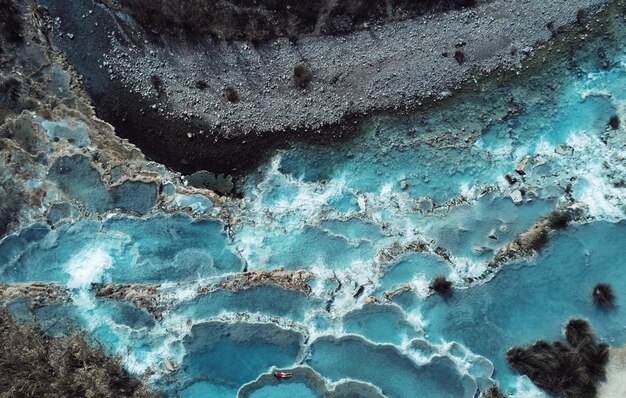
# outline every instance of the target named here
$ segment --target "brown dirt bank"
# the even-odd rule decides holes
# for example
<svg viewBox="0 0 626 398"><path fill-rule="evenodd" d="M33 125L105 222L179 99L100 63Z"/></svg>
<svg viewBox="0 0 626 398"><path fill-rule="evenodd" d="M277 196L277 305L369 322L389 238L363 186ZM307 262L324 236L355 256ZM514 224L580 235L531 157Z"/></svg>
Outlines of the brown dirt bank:
<svg viewBox="0 0 626 398"><path fill-rule="evenodd" d="M72 65L83 75L85 88L93 97L99 116L116 126L118 134L139 146L151 158L184 173L205 169L218 173L242 175L260 162L268 151L293 140L325 143L350 135L360 120L373 114L418 108L429 99L447 97L450 90L498 69L514 68L534 53L534 46L547 41L560 30L576 22L584 12L588 16L608 4L608 0L583 0L542 2L534 0L511 2L496 0L471 9L457 10L373 27L341 36L304 37L296 43L280 38L256 47L243 42L226 43L209 41L193 44L171 41L157 45L146 40L147 34L127 15L87 0L72 1L71 8L63 1L40 0L49 10L48 36L55 47L63 51ZM292 78L294 66L303 62L313 74L312 82L304 89L295 86ZM228 101L224 96L224 87L231 85L237 91L239 102Z"/></svg>

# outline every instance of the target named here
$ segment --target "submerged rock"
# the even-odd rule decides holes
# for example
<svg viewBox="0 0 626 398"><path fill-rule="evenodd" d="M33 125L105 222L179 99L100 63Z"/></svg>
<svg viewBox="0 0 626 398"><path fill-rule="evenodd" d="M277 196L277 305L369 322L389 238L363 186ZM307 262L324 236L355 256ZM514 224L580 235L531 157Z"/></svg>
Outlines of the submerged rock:
<svg viewBox="0 0 626 398"><path fill-rule="evenodd" d="M517 178L512 174L511 173L507 173L506 175L505 173L505 178L507 182L511 185L515 184L517 182Z"/></svg>
<svg viewBox="0 0 626 398"><path fill-rule="evenodd" d="M555 148L555 153L559 154L560 155L569 155L573 154L574 150L571 146L564 144L558 144Z"/></svg>
<svg viewBox="0 0 626 398"><path fill-rule="evenodd" d="M526 175L526 167L528 166L528 162L531 160L531 156L527 156L524 158L516 165L515 170L519 175L524 176Z"/></svg>
<svg viewBox="0 0 626 398"><path fill-rule="evenodd" d="M489 263L489 267L496 267L504 263L513 259L530 255L544 247L548 242L549 233L555 230L565 228L571 220L580 219L585 209L579 203L573 203L562 209L554 211L544 218L536 223L527 230L518 235L514 240L500 248Z"/></svg>
<svg viewBox="0 0 626 398"><path fill-rule="evenodd" d="M512 192L510 196L511 200L517 205L522 203L523 201L523 195L521 191L520 190L516 190Z"/></svg>
<svg viewBox="0 0 626 398"><path fill-rule="evenodd" d="M58 283L50 283L32 282L30 283L0 284L0 303L8 303L22 297L27 297L31 300L30 304L34 307L40 307L48 305L61 303L70 301L69 294L63 285Z"/></svg>
<svg viewBox="0 0 626 398"><path fill-rule="evenodd" d="M140 308L147 310L150 314L159 315L158 306L159 308L157 289L161 286L157 284L94 284L93 288L97 297L102 298L106 298L125 302L129 302Z"/></svg>
<svg viewBox="0 0 626 398"><path fill-rule="evenodd" d="M352 293L352 297L355 298L357 298L363 294L365 285L360 285L356 287Z"/></svg>
<svg viewBox="0 0 626 398"><path fill-rule="evenodd" d="M272 271L255 271L239 273L215 285L205 286L198 289L198 293L205 293L218 288L229 290L239 290L254 286L266 284L276 285L284 288L300 290L308 294L311 292L311 287L305 282L315 274L303 270L297 271L285 271L282 269L277 269Z"/></svg>

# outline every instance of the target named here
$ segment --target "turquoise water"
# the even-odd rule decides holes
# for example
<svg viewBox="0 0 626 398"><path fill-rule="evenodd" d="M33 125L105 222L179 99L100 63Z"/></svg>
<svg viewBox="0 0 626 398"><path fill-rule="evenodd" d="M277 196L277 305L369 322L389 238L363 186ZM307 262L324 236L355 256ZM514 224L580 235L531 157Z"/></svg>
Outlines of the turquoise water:
<svg viewBox="0 0 626 398"><path fill-rule="evenodd" d="M626 274L623 260L626 253L626 197L622 182L626 179L626 53L622 21L611 18L604 37L573 45L550 62L513 76L486 80L431 107L402 116L379 116L366 121L355 138L330 146L297 144L277 152L241 184L242 198L218 204L199 194L185 195L141 181L105 186L86 156L59 157L51 165L48 182L74 199L72 203L58 203L48 209L48 222L29 225L0 241L0 282L9 283L36 281L64 283L69 289L71 301L30 310L23 298L9 305L16 317L36 320L50 333L64 333L78 325L100 340L109 351L123 356L128 370L151 375L148 380L170 396L195 397L472 397L495 382L517 398L546 396L507 365L503 355L509 347L542 339L558 339L569 317L588 318L600 338L615 347L626 345ZM549 244L537 254L506 263L495 273L485 273L495 253L554 209L575 203L583 217L565 230L552 232ZM232 291L214 284L241 271L278 269L312 271L311 293L265 284ZM95 297L91 283L158 283L158 317L133 304ZM598 282L610 282L617 292L617 306L599 311L591 302L591 288ZM49 124L51 136L75 140L79 147L90 143L79 128ZM439 274L453 282L453 294L445 298L430 293L428 283ZM153 208L158 195L169 195L172 203L189 207L193 215ZM276 380L272 374L275 369L294 371L291 380ZM619 115L623 123L616 131L606 126L611 115ZM606 69L598 58L598 46L604 47L611 63ZM523 178L513 170L525 156L530 156ZM519 181L511 187L504 178L505 173L514 173ZM99 217L85 218L84 209L98 213Z"/></svg>

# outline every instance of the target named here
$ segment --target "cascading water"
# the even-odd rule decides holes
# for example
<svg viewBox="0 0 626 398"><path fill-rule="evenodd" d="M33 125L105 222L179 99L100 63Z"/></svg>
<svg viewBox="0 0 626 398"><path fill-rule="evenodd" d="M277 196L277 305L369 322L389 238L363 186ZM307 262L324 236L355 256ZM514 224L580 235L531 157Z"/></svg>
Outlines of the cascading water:
<svg viewBox="0 0 626 398"><path fill-rule="evenodd" d="M400 397L472 397L495 381L516 397L547 396L506 364L504 354L509 347L543 338L558 339L561 327L571 316L589 318L599 337L615 348L626 343L626 275L622 268L626 244L626 137L624 123L615 128L606 124L614 114L626 122L626 52L623 45L624 32L613 26L612 38L600 38L517 77L491 79L425 110L402 116L375 117L364 124L361 134L347 142L326 146L296 145L278 152L242 184L243 199L226 206L230 218L216 217L223 209L202 196L176 194L173 201L192 210L193 215L149 213L157 189L146 184L114 192L89 189L71 179L85 181L96 172L75 158L49 178L67 186L88 207L104 212L124 206L146 217L119 215L49 225L33 224L0 241L0 280L7 283L38 281L63 283L69 290L71 301L36 308L34 317L51 332L60 332L74 322L101 341L111 352L125 356L126 366L137 374L152 370L151 382L168 393L189 397L313 397L350 395ZM548 244L531 256L515 258L496 268L489 265L496 253L555 209L574 204L583 214L565 230L552 232ZM237 290L214 284L235 279L240 271L266 271L276 269L311 271L310 291L263 283ZM91 289L94 283L158 285L158 312L136 305L132 297L121 301L100 297ZM591 302L591 288L597 282L609 282L617 288L617 305L609 311L598 311ZM431 293L429 283L438 274L453 282L453 292L447 299ZM49 134L77 136L87 146L89 139L59 124L49 126ZM275 368L293 368L294 378L278 382L269 373ZM611 61L606 69L593 56L602 45ZM146 200L123 200L133 192ZM512 172L517 182L510 184L503 176ZM519 173L513 171L526 156L528 160Z"/></svg>

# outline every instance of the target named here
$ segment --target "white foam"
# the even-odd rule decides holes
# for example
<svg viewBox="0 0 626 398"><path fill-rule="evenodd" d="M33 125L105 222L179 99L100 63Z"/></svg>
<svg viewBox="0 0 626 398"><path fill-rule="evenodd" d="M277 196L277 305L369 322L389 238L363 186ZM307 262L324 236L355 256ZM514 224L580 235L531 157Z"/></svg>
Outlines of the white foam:
<svg viewBox="0 0 626 398"><path fill-rule="evenodd" d="M268 224L274 224L279 217L283 226L300 226L320 217L323 211L328 211L328 203L350 191L345 177L339 177L331 179L324 184L317 182L308 182L295 178L291 175L281 173L280 166L282 155L279 153L273 157L268 167L263 174L263 180L253 187L247 186L248 194L243 204L246 209L247 217L251 218L256 223L262 222ZM280 192L280 198L276 199L276 191Z"/></svg>
<svg viewBox="0 0 626 398"><path fill-rule="evenodd" d="M105 271L113 266L113 258L104 250L100 248L94 249L86 249L73 256L69 262L66 269L70 277L67 283L68 288L73 289L82 289L89 288L92 283L102 282Z"/></svg>
<svg viewBox="0 0 626 398"><path fill-rule="evenodd" d="M577 194L577 199L588 206L590 215L594 217L606 217L618 219L624 217L624 214L620 208L620 200L622 193L619 189L612 187L609 181L605 178L606 170L602 163L609 160L613 154L613 151L603 144L598 137L592 136L583 132L579 132L573 134L568 137L567 144L574 148L574 154L581 154L581 159L576 162L576 173L585 183ZM625 173L626 169L623 165L613 164L612 168L621 173Z"/></svg>
<svg viewBox="0 0 626 398"><path fill-rule="evenodd" d="M555 146L553 145L549 142L543 137L541 137L536 145L535 152L536 155L541 155L545 156L550 157L554 156L555 150Z"/></svg>
<svg viewBox="0 0 626 398"><path fill-rule="evenodd" d="M511 396L511 398L549 398L549 396L537 387L525 376L520 376L517 380L514 388L515 392Z"/></svg>

